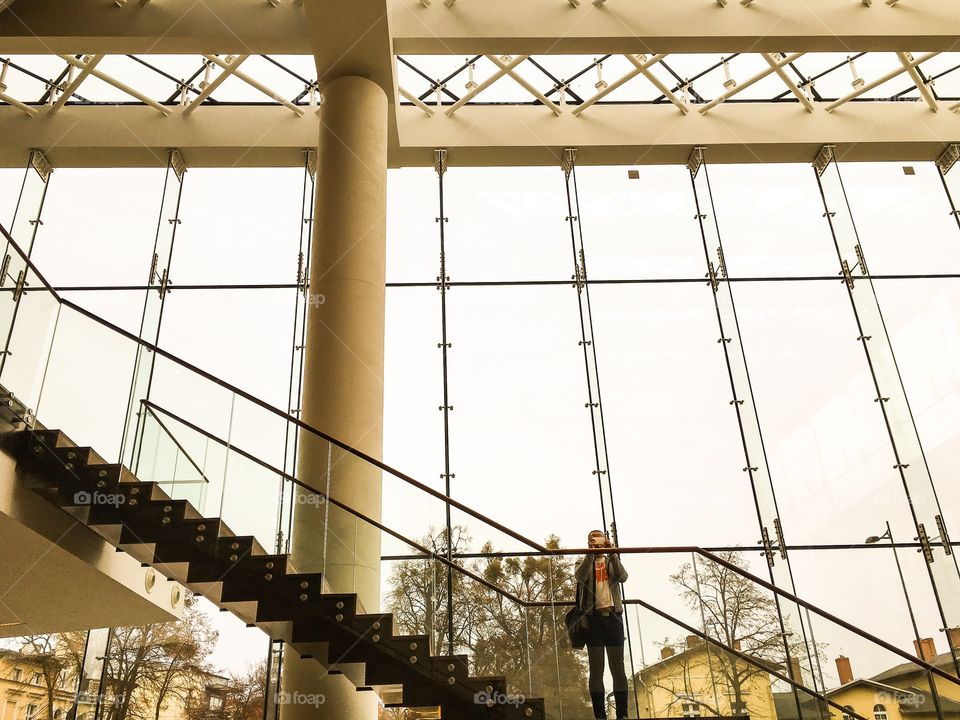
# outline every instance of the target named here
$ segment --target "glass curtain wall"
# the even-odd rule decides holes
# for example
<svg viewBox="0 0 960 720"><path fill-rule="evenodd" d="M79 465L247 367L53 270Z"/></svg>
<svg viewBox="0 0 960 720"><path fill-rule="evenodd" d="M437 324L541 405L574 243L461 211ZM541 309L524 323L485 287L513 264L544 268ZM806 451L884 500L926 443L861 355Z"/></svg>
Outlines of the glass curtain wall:
<svg viewBox="0 0 960 720"><path fill-rule="evenodd" d="M718 566L689 549L699 546L892 644L956 674L956 546L959 493L951 475L960 460L960 230L954 210L959 170L926 163L839 164L822 165L705 166L654 167L445 168L441 210L437 169L390 170L389 189L384 462L538 542L581 549L591 529L609 530L614 509L621 547L671 546L674 552L625 556L631 704L645 717L731 715L807 719L842 715L791 681L865 712L840 686L862 678L897 688L885 703L930 711L930 678L903 670L904 658L767 589L750 595L771 633L758 645L745 630L726 635L766 670L740 674L739 658L709 642L730 629L708 614ZM161 281L144 271L164 230L177 230L158 345L286 412L296 411L298 321L304 310L305 225L310 219L309 170L188 170L176 215L171 215L168 171L55 171L35 249L36 265L63 295L137 335L145 296L158 298ZM540 578L512 591L549 609L515 608L502 618L524 642L517 691L559 697L551 714L586 718L580 683L583 673L554 632L534 640L533 626L554 627L572 593L564 558L526 572L510 558L530 548L475 518L396 483L384 483L383 524L481 573L496 572L503 581ZM133 377L138 358L127 353L106 364L61 348L110 348L110 333L91 333L70 317L50 320L51 354L38 410L104 452L119 453L129 392L112 379ZM179 444L176 466L163 464L166 433L190 434L169 418L149 424L149 472L196 488L195 502L220 510L269 547L285 538L283 483L206 441ZM288 423L215 396L165 362L153 374L151 400L276 468L292 470ZM268 640L257 631L219 623L222 667L236 673L268 657ZM42 398L70 397L70 368L111 390L94 422ZM384 544L384 610L409 564L426 562L400 542ZM86 173L95 173L112 191L85 199L86 213L70 218ZM429 569L432 596L445 605L449 574L441 564ZM26 377L37 369L13 362L0 379ZM454 585L458 598L483 596L469 582ZM939 694L960 703L960 694L946 684Z"/></svg>

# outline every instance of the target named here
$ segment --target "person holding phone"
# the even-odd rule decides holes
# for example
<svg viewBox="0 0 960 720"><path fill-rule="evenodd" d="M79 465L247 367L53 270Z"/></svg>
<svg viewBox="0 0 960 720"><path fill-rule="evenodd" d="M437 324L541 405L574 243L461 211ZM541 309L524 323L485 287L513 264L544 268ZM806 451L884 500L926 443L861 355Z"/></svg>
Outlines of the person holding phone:
<svg viewBox="0 0 960 720"><path fill-rule="evenodd" d="M628 706L628 692L624 661L624 644L625 640L621 586L628 576L620 561L619 555L613 552L588 554L580 561L575 570L580 608L586 616L588 628L586 645L589 663L589 678L588 687L595 719L607 719L603 675L606 655L613 679L613 692L617 719L627 718ZM613 549L613 544L602 530L592 530L587 539L589 549Z"/></svg>

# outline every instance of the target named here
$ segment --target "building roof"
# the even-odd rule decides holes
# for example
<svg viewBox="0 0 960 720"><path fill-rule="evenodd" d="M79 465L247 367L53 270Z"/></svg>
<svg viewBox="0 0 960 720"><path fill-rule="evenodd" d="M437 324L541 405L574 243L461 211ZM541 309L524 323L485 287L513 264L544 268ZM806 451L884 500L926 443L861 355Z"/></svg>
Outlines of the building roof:
<svg viewBox="0 0 960 720"><path fill-rule="evenodd" d="M872 677L873 680L881 682L917 673L925 672L913 662L904 662ZM953 671L953 658L950 652L937 654L930 663L936 667Z"/></svg>
<svg viewBox="0 0 960 720"><path fill-rule="evenodd" d="M829 697L859 685L864 685L895 694L911 693L913 691L880 682L873 679L858 678L835 688L827 690L825 694Z"/></svg>
<svg viewBox="0 0 960 720"><path fill-rule="evenodd" d="M797 710L797 705L793 691L786 692L773 692L775 715L778 720L800 720ZM800 698L801 713L804 718L818 717L817 707L820 702L814 697L805 693L801 693ZM824 716L829 718L829 710L824 710Z"/></svg>
<svg viewBox="0 0 960 720"><path fill-rule="evenodd" d="M641 677L672 662L688 658L698 653L703 653L712 646L706 642L702 642L687 648L670 656L659 660L646 666L637 673ZM747 657L755 663L772 670L780 670L783 666L779 663L774 663L768 660L744 653ZM720 648L715 648L717 653L723 652Z"/></svg>

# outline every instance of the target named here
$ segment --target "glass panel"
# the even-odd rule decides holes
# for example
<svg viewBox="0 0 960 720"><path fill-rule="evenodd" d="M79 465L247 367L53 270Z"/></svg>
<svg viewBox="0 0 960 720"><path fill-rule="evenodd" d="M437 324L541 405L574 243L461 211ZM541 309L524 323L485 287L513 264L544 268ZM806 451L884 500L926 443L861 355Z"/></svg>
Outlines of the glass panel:
<svg viewBox="0 0 960 720"><path fill-rule="evenodd" d="M435 282L439 269L439 231L436 218L439 214L438 181L436 172L431 168L406 168L388 171L387 242L386 272L388 282Z"/></svg>
<svg viewBox="0 0 960 720"><path fill-rule="evenodd" d="M37 411L37 419L47 427L61 429L78 445L93 447L101 456L112 462L118 459L136 348L134 343L76 311L62 306L47 364L42 396Z"/></svg>
<svg viewBox="0 0 960 720"><path fill-rule="evenodd" d="M782 588L792 591L793 583L787 558L786 536L780 521L778 505L765 447L735 303L733 282L718 280L729 274L719 228L720 223L713 200L709 171L705 163L693 176L697 213L700 217L704 248L708 264L708 274L713 291L720 335L718 342L723 349L729 373L732 398L730 402L735 411L743 442L744 456L744 472L748 474L754 497L761 538L767 561L769 577ZM816 672L816 662L811 650L813 646L799 606L788 600L781 600L777 602L778 619L784 628L793 628L797 642L791 645L784 637L784 651L790 677L815 689L823 687Z"/></svg>
<svg viewBox="0 0 960 720"><path fill-rule="evenodd" d="M453 282L499 280L566 280L574 274L570 259L569 228L565 219L569 214L563 190L563 174L559 167L525 168L457 168L449 169L444 179L445 215L451 219L446 229L448 274ZM435 234L426 241L436 248Z"/></svg>
<svg viewBox="0 0 960 720"><path fill-rule="evenodd" d="M953 471L960 461L960 438L956 421L960 414L960 290L960 282L953 279L938 280L874 280L874 287L884 312L885 321L914 417L947 526L953 528L960 526L960 484L952 481ZM905 538L908 531L901 530Z"/></svg>
<svg viewBox="0 0 960 720"><path fill-rule="evenodd" d="M844 187L868 263L869 272L873 275L951 273L960 272L960 236L935 163L845 163L842 170Z"/></svg>
<svg viewBox="0 0 960 720"><path fill-rule="evenodd" d="M38 244L33 259L48 281L55 286L93 286L144 285L147 280L153 243L157 228L158 208L164 183L163 172L155 168L58 168L54 173L44 210L44 240Z"/></svg>
<svg viewBox="0 0 960 720"><path fill-rule="evenodd" d="M9 351L10 331L13 325L20 295L19 291L27 280L28 271L24 258L30 255L33 242L40 225L40 217L47 189L47 183L28 161L27 168L22 176L22 181L13 218L9 227L9 233L17 247L12 246L7 240L3 240L4 256L0 273L0 301L0 338L4 344L4 349Z"/></svg>
<svg viewBox="0 0 960 720"><path fill-rule="evenodd" d="M622 517L618 530L621 545L675 544L722 545L731 543L754 544L758 538L755 506L743 463L741 442L729 403L729 386L708 286L684 284L656 285L595 285L591 287L600 366L603 370L604 405L612 467L621 480L615 484L617 506ZM580 546L587 528L564 540ZM662 513L664 507L676 508L676 512ZM648 502L654 492L658 502Z"/></svg>
<svg viewBox="0 0 960 720"><path fill-rule="evenodd" d="M893 453L892 466L901 479L919 536L932 539L926 554L937 587L945 627L960 626L960 572L955 554L943 540L947 532L939 502L930 474L878 301L870 278L863 278L864 265L870 261L860 243L837 163L831 162L821 177L826 207L831 214L837 253L846 275L846 282L862 342L869 361L875 384L874 401L882 412L890 436ZM960 659L954 657L956 673L960 674Z"/></svg>
<svg viewBox="0 0 960 720"><path fill-rule="evenodd" d="M180 209L181 225L177 234L177 247L170 273L175 284L252 284L272 283L295 284L299 256L303 173L301 168L217 169L192 167L189 171L189 192L185 192Z"/></svg>
<svg viewBox="0 0 960 720"><path fill-rule="evenodd" d="M58 301L43 285L32 269L24 269L24 291L20 294L19 302L14 306L13 326L10 332L0 374L0 383L29 408L37 408L39 404L51 345L54 339L60 308ZM0 299L4 303L11 303L16 293Z"/></svg>
<svg viewBox="0 0 960 720"><path fill-rule="evenodd" d="M534 538L544 538L553 533L565 538L580 537L586 525L602 525L594 466L594 456L584 374L576 290L564 287L509 287L495 291L485 288L453 288L448 297L451 350L450 354L451 446L454 497L485 514L492 516ZM548 513L531 513L528 509L541 506L543 483L549 483L553 493L578 497L579 512L576 517L555 516ZM501 492L509 487L509 501Z"/></svg>
<svg viewBox="0 0 960 720"><path fill-rule="evenodd" d="M704 273L699 233L689 205L689 176L683 166L642 166L636 169L638 179L630 179L625 168L578 166L576 170L581 219L589 261L590 280L594 282L609 279L671 278L702 278Z"/></svg>
<svg viewBox="0 0 960 720"><path fill-rule="evenodd" d="M823 241L822 206L819 190L806 164L757 164L753 165L709 165L710 187L722 235L727 275L735 278L750 277L835 276L836 259L829 244Z"/></svg>

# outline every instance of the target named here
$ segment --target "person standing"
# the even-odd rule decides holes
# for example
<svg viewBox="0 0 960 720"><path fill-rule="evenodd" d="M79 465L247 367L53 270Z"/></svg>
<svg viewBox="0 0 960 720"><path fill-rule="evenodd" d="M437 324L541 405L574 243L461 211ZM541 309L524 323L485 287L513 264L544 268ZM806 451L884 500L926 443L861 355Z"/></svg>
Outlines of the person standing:
<svg viewBox="0 0 960 720"><path fill-rule="evenodd" d="M611 552L603 554L588 554L579 563L575 571L580 608L587 618L587 648L589 664L589 678L588 687L595 719L607 720L604 681L604 655L609 664L613 680L613 691L617 719L627 718L628 692L624 661L624 649L625 635L622 617L623 609L620 585L627 579L627 572L623 567L618 554ZM612 549L613 545L602 530L592 530L588 536L588 548L593 549Z"/></svg>

